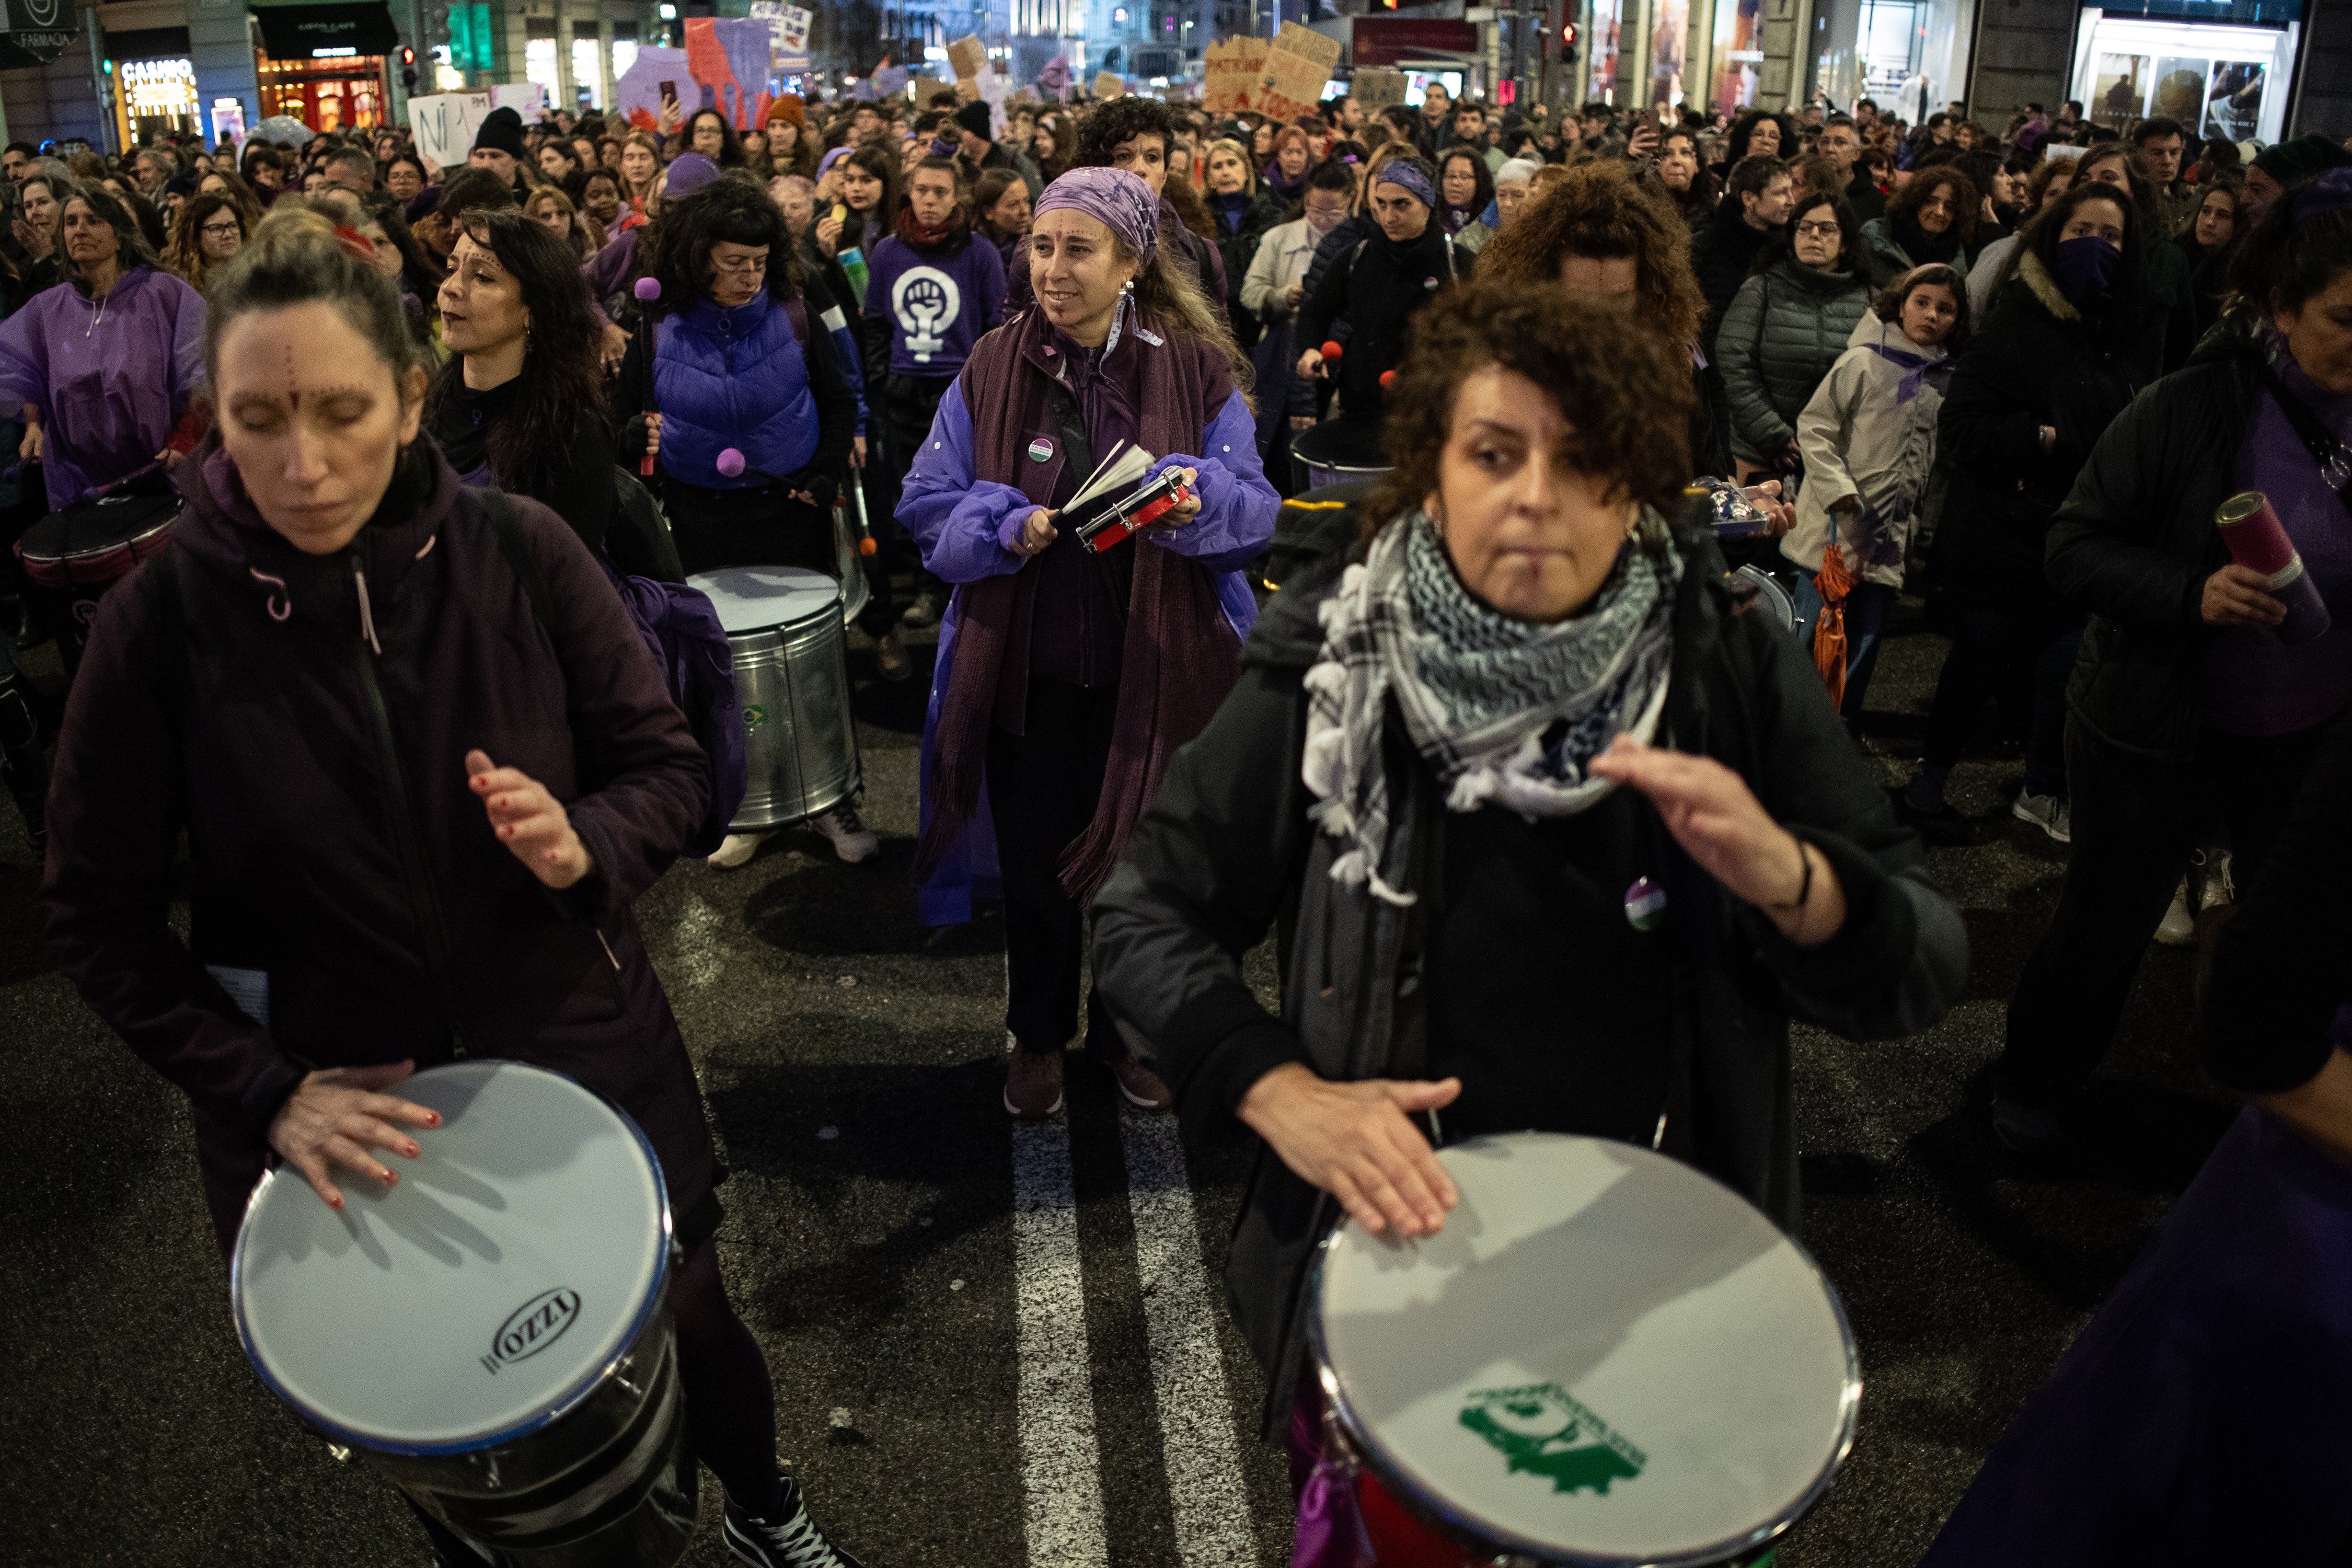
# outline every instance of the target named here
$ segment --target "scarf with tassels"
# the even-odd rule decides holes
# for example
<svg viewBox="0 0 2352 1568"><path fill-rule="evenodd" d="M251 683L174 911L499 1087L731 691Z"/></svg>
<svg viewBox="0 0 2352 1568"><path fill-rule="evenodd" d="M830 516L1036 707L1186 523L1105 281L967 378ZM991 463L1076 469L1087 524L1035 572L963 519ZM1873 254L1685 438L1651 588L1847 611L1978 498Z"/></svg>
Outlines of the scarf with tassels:
<svg viewBox="0 0 2352 1568"><path fill-rule="evenodd" d="M1134 568L1108 762L1098 804L1087 828L1063 854L1055 869L1066 891L1088 903L1108 876L1176 750L1202 731L1238 678L1240 645L1223 612L1213 576L1198 563L1139 539L1116 547L1134 551ZM976 807L1003 675L1027 668L1025 638L1039 574L1025 569L962 584L957 644L933 736L931 816L918 849L915 880L928 878L956 842ZM1059 353L1043 310L1031 309L981 340L960 380L971 416L973 478L1021 489L1034 504L1048 507L1066 452L1045 463L1024 459L1032 442L1058 436L1050 394ZM1186 334L1153 330L1153 320L1123 301L1117 333L1102 351L1102 374L1130 387L1139 445L1160 456L1193 450L1234 389L1225 360L1214 346Z"/></svg>
<svg viewBox="0 0 2352 1568"><path fill-rule="evenodd" d="M1508 618L1473 597L1457 578L1433 524L1418 511L1386 529L1319 609L1326 640L1305 681L1311 697L1301 777L1315 799L1308 814L1319 829L1349 844L1331 867L1332 879L1401 906L1415 900L1381 875L1389 833L1388 795L1380 747L1388 699L1394 698L1409 740L1445 789L1447 809L1466 814L1493 803L1533 818L1573 816L1597 803L1615 786L1589 773L1589 763L1622 733L1649 742L1664 711L1672 653L1671 620L1681 566L1660 521L1649 513L1591 603L1580 614L1553 625Z"/></svg>

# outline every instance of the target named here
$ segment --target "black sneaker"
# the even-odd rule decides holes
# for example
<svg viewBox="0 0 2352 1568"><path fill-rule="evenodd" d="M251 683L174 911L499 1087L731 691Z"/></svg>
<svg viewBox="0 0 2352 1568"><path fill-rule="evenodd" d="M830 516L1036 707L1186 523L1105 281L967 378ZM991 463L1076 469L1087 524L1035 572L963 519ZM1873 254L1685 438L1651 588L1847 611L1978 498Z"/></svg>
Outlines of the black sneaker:
<svg viewBox="0 0 2352 1568"><path fill-rule="evenodd" d="M788 1478L783 1480L783 1500L778 1519L769 1520L751 1515L730 1496L726 1501L722 1529L727 1545L736 1558L752 1568L862 1568L855 1557L833 1545L809 1516L797 1482Z"/></svg>

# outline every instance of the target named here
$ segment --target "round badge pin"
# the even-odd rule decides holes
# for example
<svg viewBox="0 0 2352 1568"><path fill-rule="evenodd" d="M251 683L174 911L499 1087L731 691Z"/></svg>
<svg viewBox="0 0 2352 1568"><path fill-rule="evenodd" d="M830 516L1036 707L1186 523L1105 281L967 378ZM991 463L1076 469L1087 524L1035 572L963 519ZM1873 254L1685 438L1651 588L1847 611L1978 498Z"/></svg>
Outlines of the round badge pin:
<svg viewBox="0 0 2352 1568"><path fill-rule="evenodd" d="M1634 881L1626 890L1623 906L1627 921L1636 931L1648 931L1656 929L1664 922L1667 900L1665 891L1645 876Z"/></svg>
<svg viewBox="0 0 2352 1568"><path fill-rule="evenodd" d="M1034 461L1041 463L1050 460L1055 451L1053 443L1049 439L1038 438L1028 445L1028 456Z"/></svg>

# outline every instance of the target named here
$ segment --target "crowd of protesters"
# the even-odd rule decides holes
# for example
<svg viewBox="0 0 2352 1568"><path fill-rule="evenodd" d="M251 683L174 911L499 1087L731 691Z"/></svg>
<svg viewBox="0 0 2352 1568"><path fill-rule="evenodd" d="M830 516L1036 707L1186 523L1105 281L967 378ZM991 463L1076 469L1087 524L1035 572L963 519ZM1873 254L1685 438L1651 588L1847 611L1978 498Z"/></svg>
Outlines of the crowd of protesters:
<svg viewBox="0 0 2352 1568"><path fill-rule="evenodd" d="M613 960L652 1035L677 1039L625 905L694 837L700 752L636 647L607 586L761 564L857 575L876 677L909 679L908 633L939 627L921 765L920 918L941 925L1002 897L1008 953L1006 1112L1034 1121L1060 1111L1066 1047L1080 1037L1135 1106L1246 1124L1308 1188L1410 1233L1436 1228L1444 1205L1389 1205L1316 1040L1349 1049L1295 983L1277 1019L1241 978L1239 953L1304 901L1324 930L1434 892L1425 1063L1458 1062L1383 1107L1391 1147L1428 1151L1405 1116L1465 1094L1462 1123L1648 1132L1654 1042L1684 1028L1637 981L1672 956L1558 891L1555 861L1605 882L1666 823L1738 939L1702 965L1773 1038L1796 1016L1854 1036L1925 1028L1958 995L1967 942L1921 849L1981 835L1953 788L1964 760L2005 748L2023 761L2008 812L2069 852L2063 893L2011 1001L2004 1048L1973 1089L1998 1140L2027 1157L2063 1144L2148 941L2224 942L2222 911L2342 849L2296 803L2341 773L2352 690L2352 152L2325 135L2242 146L2160 117L2116 130L2032 107L1991 127L1953 107L1907 125L1872 104L1633 115L1604 104L1498 114L1440 88L1372 113L1342 92L1288 123L1127 96L1100 102L778 99L757 127L670 105L655 121L492 111L459 167L436 167L394 129L219 150L172 142L113 159L8 146L0 249L1 529L175 482L192 507L171 553L257 683L279 679L237 595L301 630L352 586L315 557L349 548L362 638L431 684L485 650L420 647L410 581L497 555L517 514L557 594L554 656L511 679L571 693L572 734L530 773L498 758L465 769L512 857L453 863L492 902L597 876ZM374 1162L280 1130L312 1082L254 1034L232 1085L167 1019L225 1007L184 965L142 971L178 940L117 891L168 874L173 748L101 735L98 706L154 704L131 658L178 623L118 589L100 611L56 761L14 656L69 629L12 562L0 637L0 770L48 868L52 930L93 1002L205 1109L225 1236L263 1138L310 1174ZM714 1271L688 1300L702 1450L763 1562L841 1562L757 1450L773 1421ZM2334 1149L2352 1144L2333 1047L2216 1033L2211 1069ZM1947 644L1908 781L1882 792L1866 776L1874 671L1909 598ZM1568 1068L1478 1043L1559 1027L1544 992L1493 978L1548 931L1613 992L1587 1011L1612 1059ZM1746 1142L1666 1144L1794 1223L1785 1045ZM1129 549L1088 550L1068 516L1091 471L1131 445L1177 500ZM2242 490L2267 494L2330 627L2284 641L2293 576L2232 563L2213 512ZM1384 476L1327 492L1353 527L1258 625L1296 499L1343 470ZM1762 726L1693 775L1660 757L1706 727L1708 701ZM348 354L350 374L268 367L293 311ZM1571 537L1559 577L1499 536L1521 512ZM878 853L853 800L813 820L845 862ZM593 788L569 770L601 725L635 748ZM1761 528L1717 539L1680 500L1691 481ZM236 860L206 867L257 900L301 879ZM1405 995L1391 961L1325 957L1377 992ZM1424 863L1412 835L1453 814L1455 858ZM1758 632L1759 576L1785 593L1790 625ZM743 866L763 836L726 834L709 863ZM1297 1345L1253 1344L1295 1383ZM299 938L331 970L336 927ZM300 739L264 724L257 757ZM1097 910L1097 986L1080 994Z"/></svg>

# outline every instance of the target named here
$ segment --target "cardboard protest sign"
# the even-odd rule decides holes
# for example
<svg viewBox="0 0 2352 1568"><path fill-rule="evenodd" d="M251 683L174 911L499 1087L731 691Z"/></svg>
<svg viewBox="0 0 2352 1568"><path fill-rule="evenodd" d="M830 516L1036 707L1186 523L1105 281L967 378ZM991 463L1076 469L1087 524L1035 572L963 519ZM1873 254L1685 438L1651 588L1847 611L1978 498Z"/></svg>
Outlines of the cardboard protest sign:
<svg viewBox="0 0 2352 1568"><path fill-rule="evenodd" d="M1357 67L1349 84L1349 97L1370 115L1382 109L1404 104L1407 82L1403 71L1385 67Z"/></svg>
<svg viewBox="0 0 2352 1568"><path fill-rule="evenodd" d="M477 130L494 106L489 91L476 93L446 93L414 98L409 102L410 123L419 153L433 165L445 168L465 164Z"/></svg>
<svg viewBox="0 0 2352 1568"><path fill-rule="evenodd" d="M1286 121L1315 111L1340 52L1340 42L1297 24L1286 22L1279 36L1266 51L1254 96L1255 110L1272 118Z"/></svg>
<svg viewBox="0 0 2352 1568"><path fill-rule="evenodd" d="M1254 108L1254 98L1267 47L1263 39L1236 37L1213 42L1203 49L1202 108L1213 115L1243 113Z"/></svg>
<svg viewBox="0 0 2352 1568"><path fill-rule="evenodd" d="M961 80L977 79L988 64L987 48L975 34L957 39L948 45L947 54L954 76Z"/></svg>
<svg viewBox="0 0 2352 1568"><path fill-rule="evenodd" d="M1107 71L1098 71L1094 79L1092 92L1096 100L1108 100L1124 96L1126 91L1123 79L1116 74Z"/></svg>

